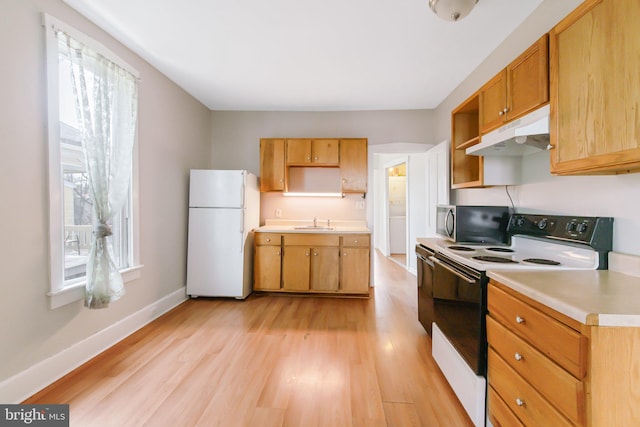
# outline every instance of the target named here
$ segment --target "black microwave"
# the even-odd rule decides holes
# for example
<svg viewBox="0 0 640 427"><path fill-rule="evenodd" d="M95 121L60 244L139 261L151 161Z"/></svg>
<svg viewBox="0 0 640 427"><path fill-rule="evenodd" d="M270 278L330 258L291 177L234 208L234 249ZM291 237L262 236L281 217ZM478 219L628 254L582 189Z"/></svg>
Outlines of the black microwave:
<svg viewBox="0 0 640 427"><path fill-rule="evenodd" d="M507 230L511 212L510 208L505 206L469 206L439 205L437 209L436 226L436 232L441 236L459 243L509 244L509 237Z"/></svg>

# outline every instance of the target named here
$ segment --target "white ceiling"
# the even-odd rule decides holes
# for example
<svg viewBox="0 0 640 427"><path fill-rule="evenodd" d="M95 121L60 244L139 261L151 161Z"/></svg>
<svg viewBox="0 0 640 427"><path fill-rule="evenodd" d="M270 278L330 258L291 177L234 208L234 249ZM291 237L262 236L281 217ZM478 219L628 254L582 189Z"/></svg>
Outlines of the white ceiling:
<svg viewBox="0 0 640 427"><path fill-rule="evenodd" d="M442 20L432 13L425 0L63 0L121 41L212 110L344 111L349 110L434 109L544 0L480 0L469 16L455 23Z"/></svg>

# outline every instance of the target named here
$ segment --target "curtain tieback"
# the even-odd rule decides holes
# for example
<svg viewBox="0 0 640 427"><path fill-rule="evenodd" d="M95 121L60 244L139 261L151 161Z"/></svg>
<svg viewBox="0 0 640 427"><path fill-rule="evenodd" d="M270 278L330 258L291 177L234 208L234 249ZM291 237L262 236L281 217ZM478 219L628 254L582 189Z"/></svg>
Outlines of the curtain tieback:
<svg viewBox="0 0 640 427"><path fill-rule="evenodd" d="M105 223L101 223L95 227L93 231L94 231L96 238L97 239L104 238L112 235L112 231L110 226Z"/></svg>

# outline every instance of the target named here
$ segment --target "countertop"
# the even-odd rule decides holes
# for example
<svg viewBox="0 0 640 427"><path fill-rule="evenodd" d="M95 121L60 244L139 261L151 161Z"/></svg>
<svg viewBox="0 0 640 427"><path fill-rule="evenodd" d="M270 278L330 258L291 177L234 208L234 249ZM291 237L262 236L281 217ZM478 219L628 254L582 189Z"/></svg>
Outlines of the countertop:
<svg viewBox="0 0 640 427"><path fill-rule="evenodd" d="M330 220L330 229L323 228L327 226L327 219L317 219L317 224L320 228L295 228L298 227L308 227L313 225L313 221L305 220L273 220L267 219L264 225L253 231L258 232L291 233L351 234L371 234L370 230L366 225L366 221Z"/></svg>
<svg viewBox="0 0 640 427"><path fill-rule="evenodd" d="M434 237L430 237L426 238L418 238L416 239L417 243L421 244L435 252L437 250L438 246L441 246L443 241L444 243L446 240L442 238ZM448 241L451 243L453 242Z"/></svg>
<svg viewBox="0 0 640 427"><path fill-rule="evenodd" d="M615 271L619 263L614 259L618 254L610 253L609 270L590 270L528 271L488 270L487 275L491 278L530 298L535 300L586 325L640 327L640 277L636 276L637 269L633 268L626 272ZM637 263L640 257L632 257L620 253L619 255L628 258L636 258L630 264Z"/></svg>

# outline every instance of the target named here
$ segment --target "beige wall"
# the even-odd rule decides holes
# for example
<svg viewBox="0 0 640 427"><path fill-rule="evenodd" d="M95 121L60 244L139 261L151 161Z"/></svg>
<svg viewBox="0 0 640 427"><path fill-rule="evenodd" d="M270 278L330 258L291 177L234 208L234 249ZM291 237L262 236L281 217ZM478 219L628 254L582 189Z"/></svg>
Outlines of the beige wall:
<svg viewBox="0 0 640 427"><path fill-rule="evenodd" d="M522 158L522 185L509 187L516 207L523 212L542 212L569 215L614 216L614 250L622 252L640 255L640 217L636 214L640 209L640 173L615 176L579 176L559 177L550 174L548 151ZM545 0L523 24L503 43L457 88L435 110L435 139L450 139L450 111L467 98L582 2L581 0ZM495 188L455 190L452 202L459 204L509 205L510 201L503 186Z"/></svg>
<svg viewBox="0 0 640 427"><path fill-rule="evenodd" d="M110 326L185 285L186 264L188 173L190 168L206 168L211 166L210 111L145 62L71 9L60 0L1 0L0 5L0 136L0 198L3 208L0 214L0 343L0 382ZM78 302L50 311L47 297L49 268L48 239L48 206L46 86L44 32L41 22L41 12L48 13L98 40L140 71L139 132L140 257L144 267L141 278L126 285L127 295L105 310L89 311Z"/></svg>
<svg viewBox="0 0 640 427"><path fill-rule="evenodd" d="M358 196L349 196L343 199L333 199L285 198L278 194L263 194L261 201L261 219L273 218L275 209L282 208L282 217L292 219L306 219L314 217L336 219L367 219L372 222L371 202L373 197L372 158L373 146L392 143L431 144L435 142L433 135L434 120L432 110L402 110L396 111L295 112L250 112L212 111L213 167L225 169L247 169L259 176L259 139L269 137L367 137L369 145L369 192L366 198L364 210L355 208Z"/></svg>

